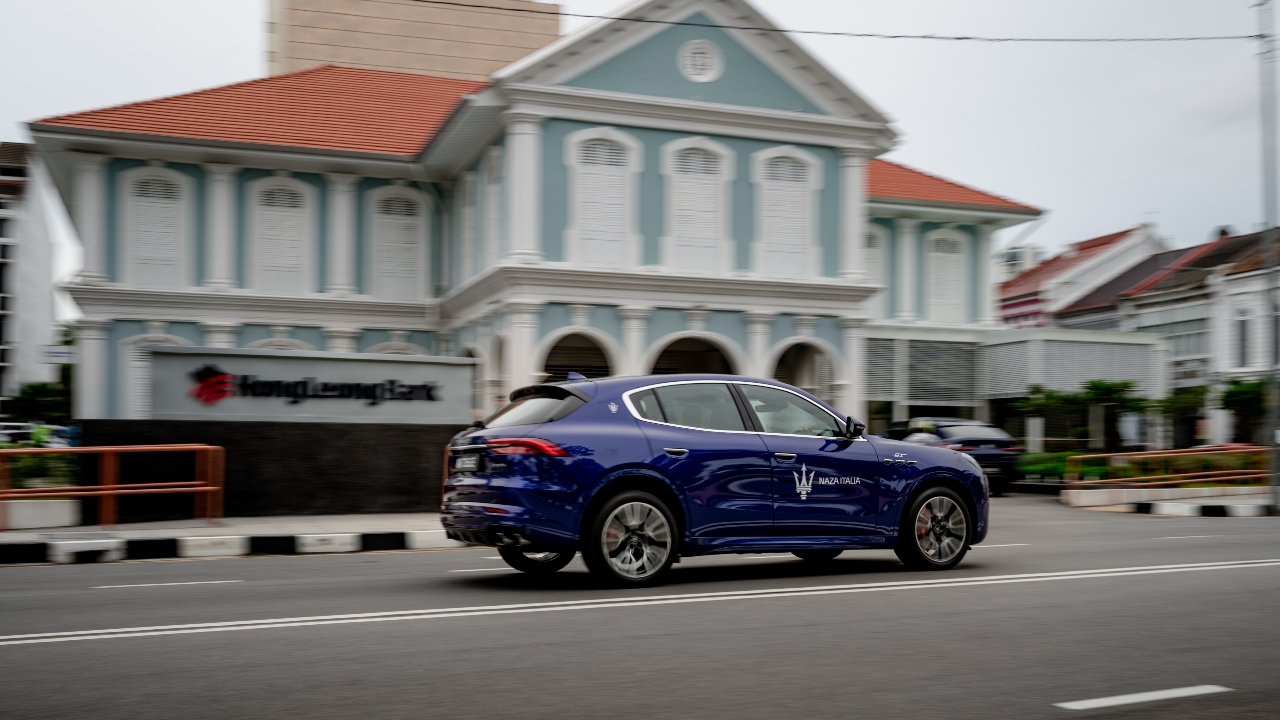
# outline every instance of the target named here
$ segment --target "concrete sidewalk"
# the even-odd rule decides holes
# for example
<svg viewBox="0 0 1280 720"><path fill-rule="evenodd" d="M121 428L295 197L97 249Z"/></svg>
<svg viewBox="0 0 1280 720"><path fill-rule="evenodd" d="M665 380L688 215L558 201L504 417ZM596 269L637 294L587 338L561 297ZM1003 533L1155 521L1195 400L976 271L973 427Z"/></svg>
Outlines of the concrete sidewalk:
<svg viewBox="0 0 1280 720"><path fill-rule="evenodd" d="M408 549L416 550L465 547L460 543L447 539L438 513L405 513L393 514L251 517L224 518L215 526L202 519L128 524L113 527L85 526L0 532L0 564L93 562L180 557L212 557L257 554L289 554L376 551Z"/></svg>

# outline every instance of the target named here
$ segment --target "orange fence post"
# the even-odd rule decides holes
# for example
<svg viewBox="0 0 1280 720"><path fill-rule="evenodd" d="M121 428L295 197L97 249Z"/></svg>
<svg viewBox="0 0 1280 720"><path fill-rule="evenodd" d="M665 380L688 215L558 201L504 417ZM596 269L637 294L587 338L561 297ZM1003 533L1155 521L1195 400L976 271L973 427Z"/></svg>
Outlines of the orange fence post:
<svg viewBox="0 0 1280 720"><path fill-rule="evenodd" d="M0 456L0 495L4 495L9 489L10 482L8 457L4 456ZM6 531L9 529L8 524L8 512L9 504L7 500L5 501L0 501L0 531Z"/></svg>
<svg viewBox="0 0 1280 720"><path fill-rule="evenodd" d="M114 451L103 451L100 456L99 479L99 485L106 490L114 489L118 482L118 457ZM99 502L99 525L110 527L116 525L117 515L117 503L115 494L103 494Z"/></svg>
<svg viewBox="0 0 1280 720"><path fill-rule="evenodd" d="M210 460L210 469L209 482L214 489L207 494L209 507L208 521L211 526L221 525L221 519L224 513L225 459L225 450L219 446L213 446L208 452Z"/></svg>

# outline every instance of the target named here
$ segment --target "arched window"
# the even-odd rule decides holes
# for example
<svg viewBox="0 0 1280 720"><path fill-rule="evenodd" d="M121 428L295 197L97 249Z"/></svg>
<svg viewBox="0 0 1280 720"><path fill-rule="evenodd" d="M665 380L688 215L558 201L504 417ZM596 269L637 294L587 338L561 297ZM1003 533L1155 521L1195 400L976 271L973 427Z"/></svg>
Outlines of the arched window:
<svg viewBox="0 0 1280 720"><path fill-rule="evenodd" d="M312 269L313 235L310 200L306 188L300 182L286 178L268 178L257 185L253 197L253 217L252 288L263 291L277 293L302 293L315 291Z"/></svg>
<svg viewBox="0 0 1280 720"><path fill-rule="evenodd" d="M927 317L930 321L944 323L965 323L968 305L964 297L964 290L967 285L964 264L964 243L960 237L950 233L932 235L926 239L928 255L928 310Z"/></svg>
<svg viewBox="0 0 1280 720"><path fill-rule="evenodd" d="M821 165L817 158L796 148L782 147L759 152L753 156L753 181L756 186L757 221L756 226L756 271L762 274L788 278L810 278L820 274L817 241L817 191L821 189Z"/></svg>
<svg viewBox="0 0 1280 720"><path fill-rule="evenodd" d="M129 284L155 288L176 288L190 285L193 278L187 263L194 225L189 204L189 191L184 178L173 170L146 167L137 169L123 178L126 198L122 236L124 241L123 281Z"/></svg>
<svg viewBox="0 0 1280 720"><path fill-rule="evenodd" d="M372 258L368 266L372 274L370 286L375 297L385 300L407 302L423 300L424 294L426 227L424 206L420 200L400 190L375 196L372 233Z"/></svg>
<svg viewBox="0 0 1280 720"><path fill-rule="evenodd" d="M503 208L502 203L503 159L502 148L498 147L489 151L485 176L485 232L484 267L488 268L497 265L501 254Z"/></svg>
<svg viewBox="0 0 1280 720"><path fill-rule="evenodd" d="M626 134L610 128L594 128L570 134L566 141L566 165L571 167L570 220L566 236L567 259L574 264L586 267L615 268L632 268L641 262L639 238L636 228L635 187L634 177L640 168L640 144Z"/></svg>
<svg viewBox="0 0 1280 720"><path fill-rule="evenodd" d="M663 148L663 171L666 187L666 235L663 240L662 264L677 271L708 272L728 272L736 266L732 240L728 229L729 201L729 184L733 178L733 154L725 147L702 138L692 138L672 142Z"/></svg>

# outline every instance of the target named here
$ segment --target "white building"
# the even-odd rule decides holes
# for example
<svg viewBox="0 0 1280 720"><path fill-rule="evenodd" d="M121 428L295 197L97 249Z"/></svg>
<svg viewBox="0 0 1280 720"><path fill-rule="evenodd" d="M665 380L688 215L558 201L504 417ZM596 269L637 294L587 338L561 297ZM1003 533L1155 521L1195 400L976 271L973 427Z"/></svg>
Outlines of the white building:
<svg viewBox="0 0 1280 720"><path fill-rule="evenodd" d="M0 413L4 400L15 395L23 384L35 382L51 382L57 379L57 366L44 363L43 346L54 344L52 256L41 195L43 168L28 144L0 142Z"/></svg>
<svg viewBox="0 0 1280 720"><path fill-rule="evenodd" d="M769 27L771 22L742 0L643 0L616 11L620 17L686 24L598 21L477 82L363 69L324 67L190 94L38 121L30 126L85 242L85 272L67 288L84 312L76 412L80 418L142 418L149 413L149 347L171 345L467 355L481 361L473 406L483 413L514 388L574 370L590 375L708 371L774 376L808 388L876 426L914 414L982 414L987 406L987 377L1001 376L1000 398L1019 393L1020 356L1000 331L992 288L991 233L1038 217L1039 210L877 158L896 143L887 117L784 34L724 29L723 25ZM1156 391L1157 341L1123 339L1122 347L1141 346L1124 366L1089 360L1112 350L1114 335L1070 332L1054 339L1084 353L1047 354L1048 365L1074 361Z"/></svg>

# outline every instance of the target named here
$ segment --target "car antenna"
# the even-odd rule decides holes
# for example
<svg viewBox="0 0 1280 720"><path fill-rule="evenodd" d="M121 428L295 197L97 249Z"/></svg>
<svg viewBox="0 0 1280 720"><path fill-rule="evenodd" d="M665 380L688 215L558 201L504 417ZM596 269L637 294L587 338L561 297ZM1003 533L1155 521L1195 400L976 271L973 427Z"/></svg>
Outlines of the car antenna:
<svg viewBox="0 0 1280 720"><path fill-rule="evenodd" d="M567 375L567 381L583 381L588 379L585 376L577 372L569 372Z"/></svg>

